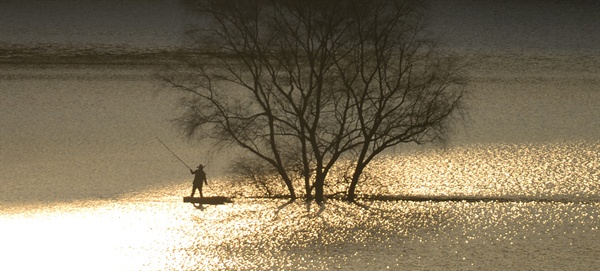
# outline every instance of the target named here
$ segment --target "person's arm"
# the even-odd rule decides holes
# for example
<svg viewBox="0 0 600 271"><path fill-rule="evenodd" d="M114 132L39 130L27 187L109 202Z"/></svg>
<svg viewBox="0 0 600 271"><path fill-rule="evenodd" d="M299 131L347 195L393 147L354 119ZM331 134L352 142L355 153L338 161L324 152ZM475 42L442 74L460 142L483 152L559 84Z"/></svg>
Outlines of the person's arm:
<svg viewBox="0 0 600 271"><path fill-rule="evenodd" d="M191 168L190 170L191 174L194 174L195 173Z"/></svg>

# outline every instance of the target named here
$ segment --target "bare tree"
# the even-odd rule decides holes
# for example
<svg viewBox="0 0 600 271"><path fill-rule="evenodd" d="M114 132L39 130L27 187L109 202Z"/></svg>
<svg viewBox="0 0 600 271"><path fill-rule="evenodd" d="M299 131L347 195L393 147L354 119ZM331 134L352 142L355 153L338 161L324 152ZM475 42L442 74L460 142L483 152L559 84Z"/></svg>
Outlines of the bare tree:
<svg viewBox="0 0 600 271"><path fill-rule="evenodd" d="M413 143L421 144L446 138L452 115L461 109L465 81L460 72L460 67L456 59L442 56L435 52L435 43L424 36L424 21L426 17L422 6L412 1L359 1L354 14L355 24L352 28L353 39L347 42L343 57L336 59L336 67L341 81L353 107L349 114L351 118L349 127L359 134L357 148L353 150L354 169L346 198L353 202L357 185L364 169L374 158L385 150L401 143Z"/></svg>
<svg viewBox="0 0 600 271"><path fill-rule="evenodd" d="M452 116L460 108L464 90L455 61L436 54L434 43L425 37L423 29L426 7L416 0L331 0L327 1L259 0L190 0L188 5L212 20L194 42L205 55L201 62L190 61L191 76L166 78L167 82L189 94L184 102L187 110L179 120L190 136L200 134L223 143L231 143L242 148L271 165L286 185L292 198L296 198L293 182L294 176L301 176L306 196L310 198L313 192L317 201L322 202L328 173L340 159L351 159L354 164L354 172L348 188L348 200L354 200L356 187L364 168L381 152L398 144L410 142L423 143L445 137Z"/></svg>

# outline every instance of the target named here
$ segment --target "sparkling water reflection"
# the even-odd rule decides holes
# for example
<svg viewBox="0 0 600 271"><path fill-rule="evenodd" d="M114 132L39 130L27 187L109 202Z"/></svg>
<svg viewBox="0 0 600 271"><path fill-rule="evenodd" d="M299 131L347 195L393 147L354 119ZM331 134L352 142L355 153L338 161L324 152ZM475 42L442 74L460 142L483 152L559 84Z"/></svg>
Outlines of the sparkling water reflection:
<svg viewBox="0 0 600 271"><path fill-rule="evenodd" d="M514 145L475 146L456 148L445 151L433 151L418 155L403 155L378 160L369 174L374 183L382 183L387 185L383 186L371 185L362 191L368 194L400 194L435 196L444 195L463 196L472 198L485 197L520 200L587 201L600 201L600 142L577 141L577 142ZM389 186L390 180L396 180Z"/></svg>
<svg viewBox="0 0 600 271"><path fill-rule="evenodd" d="M417 195L433 197L431 201L362 201L362 206L331 200L324 206L308 205L300 201L289 203L284 200L237 198L233 204L206 207L201 211L179 201L189 190L187 182L107 200L83 201L42 206L3 205L0 230L0 270L253 270L258 269L317 270L340 269L346 270L417 269L441 270L454 269L466 270L497 269L591 270L599 265L600 241L600 208L598 182L600 142L572 142L551 144L476 146L393 156L377 160L360 190L361 194ZM237 187L215 179L206 193L213 194L235 194ZM508 201L447 201L434 197L441 195L472 198L488 196L513 199ZM390 184L390 188L384 189L380 184Z"/></svg>

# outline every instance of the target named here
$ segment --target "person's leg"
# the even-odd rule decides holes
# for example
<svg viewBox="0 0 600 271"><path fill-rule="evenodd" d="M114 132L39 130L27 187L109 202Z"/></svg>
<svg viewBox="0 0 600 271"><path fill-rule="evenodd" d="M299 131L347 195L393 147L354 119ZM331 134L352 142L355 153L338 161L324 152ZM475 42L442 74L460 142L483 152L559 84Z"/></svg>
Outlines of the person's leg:
<svg viewBox="0 0 600 271"><path fill-rule="evenodd" d="M204 186L201 184L198 188L200 195L201 198L203 198L202 187Z"/></svg>
<svg viewBox="0 0 600 271"><path fill-rule="evenodd" d="M192 190L191 197L194 197L195 192L196 188L196 186L193 186Z"/></svg>

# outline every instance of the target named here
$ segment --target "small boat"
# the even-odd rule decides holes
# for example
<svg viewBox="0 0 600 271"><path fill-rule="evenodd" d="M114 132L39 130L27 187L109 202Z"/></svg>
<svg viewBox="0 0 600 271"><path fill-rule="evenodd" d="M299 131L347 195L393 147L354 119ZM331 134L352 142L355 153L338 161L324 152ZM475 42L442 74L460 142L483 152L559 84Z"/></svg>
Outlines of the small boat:
<svg viewBox="0 0 600 271"><path fill-rule="evenodd" d="M218 197L214 196L216 197L183 197L183 202L189 203L202 204L211 204L215 205L220 204L230 203L232 202L231 198L227 197Z"/></svg>

